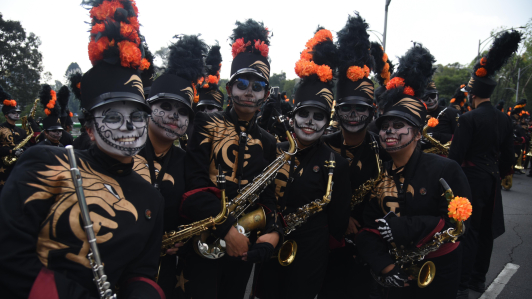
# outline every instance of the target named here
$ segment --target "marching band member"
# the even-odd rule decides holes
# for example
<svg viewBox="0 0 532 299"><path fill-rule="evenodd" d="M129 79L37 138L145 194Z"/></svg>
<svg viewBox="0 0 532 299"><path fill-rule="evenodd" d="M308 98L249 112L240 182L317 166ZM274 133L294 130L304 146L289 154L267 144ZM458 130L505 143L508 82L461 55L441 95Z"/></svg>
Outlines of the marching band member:
<svg viewBox="0 0 532 299"><path fill-rule="evenodd" d="M458 88L456 89L454 94L451 100L450 101L450 106L458 111L460 115L468 111L465 104L466 104L467 100L467 92L462 91L462 90L465 86L465 84L463 84ZM503 100L503 104L504 106L504 102Z"/></svg>
<svg viewBox="0 0 532 299"><path fill-rule="evenodd" d="M231 67L231 77L226 86L227 92L234 105L229 110L211 113L198 112L195 116L193 135L189 138L185 162L187 190L182 200L181 209L182 216L191 221L196 221L217 215L220 211L219 189L216 188L216 176L220 165L226 177L226 195L228 200L234 199L239 190L254 180L276 157L275 138L257 125L255 114L269 94L270 65L268 60L269 32L262 23L249 19L242 23L238 21L231 37L233 59ZM270 257L281 236L281 229L276 216L276 205L274 185L270 184L262 193L256 202L266 210L266 227L261 231L262 235L258 239L254 230L249 238L239 233L234 226L236 219L229 215L223 224L216 226L212 233L226 244L226 255L220 260L203 258L193 252L187 256L184 277L187 282L184 290L193 298L243 298L253 264L249 261L257 261Z"/></svg>
<svg viewBox="0 0 532 299"><path fill-rule="evenodd" d="M133 171L133 157L143 146L147 137L147 115L151 111L144 98L138 70L148 66L143 56L138 33L137 7L132 0L96 2L91 8L92 24L89 55L94 67L84 74L81 84L81 107L85 115L87 131L95 145L86 151L76 151L77 164L82 176L83 186L107 280L113 293L119 287L119 298L164 298L164 294L153 280L157 270L163 225L163 198L145 179ZM101 298L93 280L94 274L87 256L90 247L80 216L80 210L65 149L52 147L32 147L22 156L0 199L0 278L3 295L7 298L42 298L45 294L53 298Z"/></svg>
<svg viewBox="0 0 532 299"><path fill-rule="evenodd" d="M208 68L208 72L203 82L198 85L198 92L199 100L196 107L198 111L209 113L223 111L224 95L220 90L218 84L220 79L220 75L222 58L219 45L213 45L209 51L205 63Z"/></svg>
<svg viewBox="0 0 532 299"><path fill-rule="evenodd" d="M384 164L384 178L373 190L364 212L364 228L357 237L356 241L360 254L369 264L373 273L381 278L386 287L383 291L386 298L455 298L458 286L462 251L458 243L447 243L425 257L436 265L436 275L434 280L427 288L419 288L394 260L388 250L390 244L402 248L414 250L430 241L435 233L440 232L452 226L448 213L448 206L438 179L444 178L449 184L456 195L469 198L470 192L465 176L457 163L436 155L423 153L417 148L427 112L424 103L418 98L424 94L424 88L434 71L432 67L435 58L419 44L415 44L399 61L398 70L387 85L387 90L383 96L386 103L383 108L384 114L376 120L380 128L379 139L381 144L393 160Z"/></svg>
<svg viewBox="0 0 532 299"><path fill-rule="evenodd" d="M42 120L43 126L43 130L41 135L37 139L39 142L35 145L40 146L46 146L65 147L60 141L64 131L60 121L60 114L61 108L59 98L63 99L69 96L68 88L64 89L61 89L61 92L57 94L48 84L44 84L41 89L39 96L41 102L44 108L44 111L47 116Z"/></svg>
<svg viewBox="0 0 532 299"><path fill-rule="evenodd" d="M491 105L490 97L497 84L491 77L502 67L513 53L517 51L521 36L520 32L513 31L504 33L495 39L487 55L483 57L475 64L474 73L464 90L468 94L468 98L473 110L460 117L450 150L449 157L462 166L472 191L473 214L468 226L468 230L463 240L464 248L464 253L460 286L457 298L468 298L468 288L481 292L485 290L485 281L490 262L494 239L504 233L504 220L500 190L501 183L500 178L510 171L512 163L512 128L508 117Z"/></svg>
<svg viewBox="0 0 532 299"><path fill-rule="evenodd" d="M318 298L368 298L373 282L368 266L361 260L353 243L354 237L363 224L363 211L370 194L355 194L360 186L372 179L376 179L378 175L378 159L389 160L389 156L383 150L379 149L378 136L366 130L374 115L374 84L369 78L369 70L373 70L380 85L384 87L390 78L390 66L389 61L380 44L369 42L369 35L366 31L369 25L357 14L350 16L345 27L338 32L339 56L339 80L337 89L338 95L335 112L342 131L322 137L323 141L336 152L349 161L350 168L349 173L353 195L358 197L351 204L351 215L346 233L347 244L331 251L329 255L329 262L325 282Z"/></svg>
<svg viewBox="0 0 532 299"><path fill-rule="evenodd" d="M319 140L329 122L333 103L333 71L336 67L337 49L333 42L331 32L325 29L319 29L307 45L295 67L296 72L301 80L295 95L295 107L293 111L295 139L298 149L289 164L285 164L278 173L275 181L278 208L285 217L317 199L321 199L326 193L328 178L326 163L333 151ZM330 202L322 211L310 216L307 222L285 237L297 242L297 250L294 262L287 266L282 266L276 258L261 264L257 264L256 278L257 288L255 295L259 298L315 298L325 278L328 257L329 235L341 243L348 221L350 194L348 164L338 153L334 153L336 165L332 179L334 183ZM284 141L278 145L278 156L288 151L289 143Z"/></svg>
<svg viewBox="0 0 532 299"><path fill-rule="evenodd" d="M60 106L60 120L63 130L60 142L63 146L72 145L74 139L71 134L73 127L73 123L72 118L73 114L68 107L70 96L70 92L69 88L64 84L60 89L57 95L57 100Z"/></svg>

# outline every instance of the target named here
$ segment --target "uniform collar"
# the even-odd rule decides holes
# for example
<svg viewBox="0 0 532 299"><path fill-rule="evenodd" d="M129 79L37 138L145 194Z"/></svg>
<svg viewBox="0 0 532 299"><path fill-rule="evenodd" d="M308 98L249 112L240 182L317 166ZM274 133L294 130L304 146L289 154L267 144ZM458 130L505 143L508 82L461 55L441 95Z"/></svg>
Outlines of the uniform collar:
<svg viewBox="0 0 532 299"><path fill-rule="evenodd" d="M93 144L89 149L90 155L95 159L98 164L106 170L110 172L119 176L124 176L129 175L132 171L133 165L133 161L130 163L124 164L113 158L109 156L99 149L97 145Z"/></svg>

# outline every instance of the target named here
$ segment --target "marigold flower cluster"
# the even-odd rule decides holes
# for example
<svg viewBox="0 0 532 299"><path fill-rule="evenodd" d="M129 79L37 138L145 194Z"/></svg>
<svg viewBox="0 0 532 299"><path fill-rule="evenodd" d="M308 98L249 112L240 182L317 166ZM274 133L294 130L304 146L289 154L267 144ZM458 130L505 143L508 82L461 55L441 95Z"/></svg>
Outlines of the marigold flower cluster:
<svg viewBox="0 0 532 299"><path fill-rule="evenodd" d="M57 99L56 92L53 90L50 91L51 99L46 106L45 110L45 114L48 115L52 114L51 113L51 108L52 110L55 106Z"/></svg>
<svg viewBox="0 0 532 299"><path fill-rule="evenodd" d="M17 104L15 100L12 100L6 99L3 101L3 105L7 106L11 106L16 107Z"/></svg>
<svg viewBox="0 0 532 299"><path fill-rule="evenodd" d="M384 80L384 84L386 85L390 80L390 76L389 67L390 67L388 62L388 55L385 53L384 53L382 59L384 63L385 63L380 75ZM384 50L382 47L380 48L384 51Z"/></svg>
<svg viewBox="0 0 532 299"><path fill-rule="evenodd" d="M295 69L296 74L301 78L310 76L316 74L322 82L330 82L333 78L333 72L331 68L327 65L318 65L313 61L312 51L313 47L319 44L328 40L333 41L332 34L329 30L321 29L306 43L306 49L304 49L300 56L300 60L296 62Z"/></svg>
<svg viewBox="0 0 532 299"><path fill-rule="evenodd" d="M483 67L480 68L475 71L476 76L481 77L485 77L487 74L487 70Z"/></svg>
<svg viewBox="0 0 532 299"><path fill-rule="evenodd" d="M404 78L396 77L392 79L387 83L386 88L388 90L399 87L404 86L403 94L414 96L415 94L414 89L409 86L405 86Z"/></svg>
<svg viewBox="0 0 532 299"><path fill-rule="evenodd" d="M365 77L368 77L370 73L370 71L369 69L365 64L363 68L362 68L358 66L352 66L348 68L347 73L347 79L348 77L351 81L355 82Z"/></svg>
<svg viewBox="0 0 532 299"><path fill-rule="evenodd" d="M437 126L439 124L439 120L436 118L433 117L429 119L428 122L428 126L432 128Z"/></svg>
<svg viewBox="0 0 532 299"><path fill-rule="evenodd" d="M470 202L467 198L463 197L458 197L458 196L451 200L448 206L448 216L456 221L464 221L468 219L471 215L472 211L472 206Z"/></svg>
<svg viewBox="0 0 532 299"><path fill-rule="evenodd" d="M232 46L232 55L234 59L238 54L245 52L248 47L252 45L251 41L244 43L244 38L240 38L235 41ZM254 48L255 49L259 51L262 56L267 57L268 57L269 51L269 47L264 41L258 40L254 40L254 47L250 48L252 53Z"/></svg>

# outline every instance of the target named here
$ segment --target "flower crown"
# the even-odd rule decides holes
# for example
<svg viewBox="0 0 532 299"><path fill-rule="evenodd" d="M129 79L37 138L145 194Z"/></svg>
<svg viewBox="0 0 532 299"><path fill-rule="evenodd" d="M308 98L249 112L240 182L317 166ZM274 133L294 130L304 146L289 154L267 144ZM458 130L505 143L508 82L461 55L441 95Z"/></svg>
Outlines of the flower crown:
<svg viewBox="0 0 532 299"><path fill-rule="evenodd" d="M311 75L316 74L322 82L330 82L333 78L333 72L331 68L327 65L317 65L313 60L313 56L312 51L315 46L319 44L328 40L333 41L332 33L328 30L324 29L320 29L306 44L306 48L302 52L300 56L300 60L296 62L295 71L300 78L307 77Z"/></svg>

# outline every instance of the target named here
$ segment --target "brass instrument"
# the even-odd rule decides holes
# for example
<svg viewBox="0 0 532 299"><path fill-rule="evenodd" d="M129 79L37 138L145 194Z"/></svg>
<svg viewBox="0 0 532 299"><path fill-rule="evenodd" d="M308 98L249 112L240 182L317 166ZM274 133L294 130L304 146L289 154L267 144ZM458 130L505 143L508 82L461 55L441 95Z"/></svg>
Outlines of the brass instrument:
<svg viewBox="0 0 532 299"><path fill-rule="evenodd" d="M530 133L530 137L529 135L530 139L528 149L529 149L526 155L526 156L531 157L532 157L532 133Z"/></svg>
<svg viewBox="0 0 532 299"><path fill-rule="evenodd" d="M333 103L331 111L329 126L332 126L334 121L333 119L335 112L336 101L334 100L333 99Z"/></svg>
<svg viewBox="0 0 532 299"><path fill-rule="evenodd" d="M440 142L428 134L427 131L429 127L427 123L423 129L422 134L432 145L434 147L425 150L422 152L428 153L432 153L440 155L448 156L450 147L451 145L451 141L448 142L442 145ZM432 116L426 116L429 120ZM440 114L444 112L446 110L443 110Z"/></svg>
<svg viewBox="0 0 532 299"><path fill-rule="evenodd" d="M161 256L166 255L166 250L174 247L174 243L183 242L185 243L193 237L199 235L203 232L211 228L215 230L215 226L223 223L226 219L227 210L226 206L225 185L226 183L225 176L219 165L218 167L217 185L221 192L221 211L217 216L208 218L186 225L182 225L178 227L177 231L172 231L163 235L162 240L162 248Z"/></svg>
<svg viewBox="0 0 532 299"><path fill-rule="evenodd" d="M33 136L33 130L31 129L31 125L28 124L28 118L29 117L25 116L21 118L22 126L22 128L26 131L27 137L25 138L17 145L12 149L12 154L7 155L2 158L3 164L6 166L10 166L14 164L18 159L18 157L13 153L17 150L20 149L26 145ZM34 118L36 110L37 102L38 104L39 99L36 99L32 108L30 111L30 115L33 119Z"/></svg>
<svg viewBox="0 0 532 299"><path fill-rule="evenodd" d="M284 236L288 235L298 227L307 222L308 218L322 211L325 206L328 205L331 200L332 189L334 182L332 181L335 165L335 160L334 153L331 153L329 161L325 161L325 165L328 169L328 180L325 194L324 195L321 200L317 199L301 207L295 212L287 215L284 218L286 225L283 232ZM292 240L287 240L282 245L277 255L279 263L283 266L288 266L294 261L297 250L297 243Z"/></svg>
<svg viewBox="0 0 532 299"><path fill-rule="evenodd" d="M376 185L383 179L383 170L382 161L378 154L378 145L376 140L373 140L371 144L372 148L375 150L375 154L377 165L378 173L375 179L370 179L353 191L353 194L351 200L351 210L357 205L363 202L366 195L373 190Z"/></svg>
<svg viewBox="0 0 532 299"><path fill-rule="evenodd" d="M520 153L517 160L517 163L514 168L520 171L524 169L524 166L522 166L523 154L523 150L520 150Z"/></svg>
<svg viewBox="0 0 532 299"><path fill-rule="evenodd" d="M513 174L510 174L506 176L501 180L501 185L503 188L503 189L507 191L510 190L513 184Z"/></svg>
<svg viewBox="0 0 532 299"><path fill-rule="evenodd" d="M262 207L243 215L259 198L264 189L273 182L277 173L290 159L290 157L296 153L296 146L292 136L288 130L285 131L289 142L289 150L280 156L264 169L262 173L255 177L251 183L247 185L239 191L237 196L227 204L227 214L237 219L235 226L238 231L247 236L253 230L264 228L266 223L264 211ZM218 259L225 255L225 241L218 238L213 243L209 242L210 236L210 232L206 232L194 240L194 245L197 253L204 257L211 259ZM283 116L275 116L278 123L284 124Z"/></svg>
<svg viewBox="0 0 532 299"><path fill-rule="evenodd" d="M451 242L456 242L458 238L464 234L465 228L463 221L456 221L456 228L449 228L442 232L437 232L433 237L431 241L415 249L409 249L397 248L395 245L390 251L390 253L395 260L395 264L400 267L408 274L414 277L417 281L418 286L421 288L427 287L434 279L436 271L436 268L433 262L429 261L420 266L417 263L424 260L426 255L439 249L444 243ZM443 187L445 191L444 195L449 203L455 197L449 186L443 178L441 178L440 183ZM376 277L377 282L384 284L380 277Z"/></svg>

